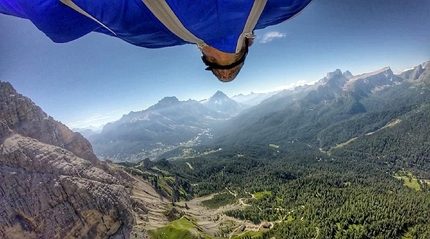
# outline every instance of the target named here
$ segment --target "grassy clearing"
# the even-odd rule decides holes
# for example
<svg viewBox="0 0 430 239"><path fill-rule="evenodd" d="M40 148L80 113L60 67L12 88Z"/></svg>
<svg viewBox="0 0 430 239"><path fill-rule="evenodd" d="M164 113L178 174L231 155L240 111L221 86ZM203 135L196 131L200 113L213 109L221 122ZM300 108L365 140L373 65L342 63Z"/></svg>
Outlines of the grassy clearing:
<svg viewBox="0 0 430 239"><path fill-rule="evenodd" d="M261 192L258 192L254 193L254 195L256 199L260 199L267 195L267 196L271 196L272 194L272 192L270 191L265 190Z"/></svg>
<svg viewBox="0 0 430 239"><path fill-rule="evenodd" d="M223 206L230 204L232 204L236 202L236 198L232 195L230 193L224 192L226 193L222 193L214 195L213 198L208 200L202 201L202 205L210 209L216 209Z"/></svg>
<svg viewBox="0 0 430 239"><path fill-rule="evenodd" d="M352 138L345 142L338 144L332 148L338 149L336 148L341 148L356 140L357 138L358 137L353 137L355 138Z"/></svg>
<svg viewBox="0 0 430 239"><path fill-rule="evenodd" d="M371 132L369 132L365 134L366 136L371 135L377 132L386 128L388 128L392 127L401 122L401 120L399 119L397 119L393 121L386 124L386 125L379 129Z"/></svg>
<svg viewBox="0 0 430 239"><path fill-rule="evenodd" d="M351 185L351 182L344 182L344 186L346 186L346 187Z"/></svg>
<svg viewBox="0 0 430 239"><path fill-rule="evenodd" d="M206 155L214 153L220 151L222 151L222 148L219 148L219 149L207 151L203 152L203 155Z"/></svg>
<svg viewBox="0 0 430 239"><path fill-rule="evenodd" d="M191 219L185 216L177 220L173 221L165 226L157 229L148 231L152 239L198 239L202 238L206 239L210 239L210 237L203 233L196 223Z"/></svg>
<svg viewBox="0 0 430 239"><path fill-rule="evenodd" d="M364 229L364 226L363 225L351 224L347 227L351 230L360 231Z"/></svg>
<svg viewBox="0 0 430 239"><path fill-rule="evenodd" d="M320 152L325 153L329 156L331 155L333 149L338 149L343 147L356 140L357 138L358 137L353 137L355 138L352 138L345 142L341 143L329 148L327 151L325 151L321 148L319 148Z"/></svg>
<svg viewBox="0 0 430 239"><path fill-rule="evenodd" d="M397 172L394 177L398 179L403 180L403 185L408 187L417 191L421 191L421 187L419 183L417 178L410 172L407 173L403 171L399 172Z"/></svg>
<svg viewBox="0 0 430 239"><path fill-rule="evenodd" d="M191 170L195 170L194 169L190 163L188 162L186 162L186 163Z"/></svg>
<svg viewBox="0 0 430 239"><path fill-rule="evenodd" d="M412 227L409 227L405 234L400 238L403 239L408 239L425 238L429 238L427 237L419 237L419 235L420 233L418 228L421 226L426 226L424 225L416 225Z"/></svg>
<svg viewBox="0 0 430 239"><path fill-rule="evenodd" d="M407 178L409 179L404 178L403 181L404 181L404 185L408 187L417 190L415 191L420 191L421 189L421 187L418 182L417 179L413 179Z"/></svg>

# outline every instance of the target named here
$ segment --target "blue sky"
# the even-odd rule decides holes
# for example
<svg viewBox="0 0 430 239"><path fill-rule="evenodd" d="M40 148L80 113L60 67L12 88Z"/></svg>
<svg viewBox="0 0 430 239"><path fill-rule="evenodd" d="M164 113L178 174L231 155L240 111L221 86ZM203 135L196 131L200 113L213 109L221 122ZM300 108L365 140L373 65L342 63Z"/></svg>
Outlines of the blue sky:
<svg viewBox="0 0 430 239"><path fill-rule="evenodd" d="M194 45L190 45L160 49L145 49L134 46L115 38L93 33L70 43L58 44L52 42L27 20L0 15L0 80L11 82L18 92L29 97L46 112L53 117L71 127L81 127L100 124L119 119L124 114L134 111L144 110L166 96L176 96L181 100L194 99L199 100L211 97L218 89L231 96L241 93L260 92L269 91L299 82L313 82L324 77L327 72L337 69L350 70L354 75L372 71L388 66L396 73L419 64L430 59L430 0L315 0L300 15L279 25L256 31L257 39L252 47L244 67L238 77L232 83L220 83L211 73L204 70L199 51Z"/></svg>

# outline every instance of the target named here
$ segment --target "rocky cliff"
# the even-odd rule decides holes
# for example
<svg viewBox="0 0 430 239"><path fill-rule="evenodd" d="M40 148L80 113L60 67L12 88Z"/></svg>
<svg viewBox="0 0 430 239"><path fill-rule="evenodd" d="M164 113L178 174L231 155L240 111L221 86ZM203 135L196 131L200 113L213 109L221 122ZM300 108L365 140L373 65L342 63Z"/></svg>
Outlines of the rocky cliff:
<svg viewBox="0 0 430 239"><path fill-rule="evenodd" d="M45 113L29 99L17 93L9 83L0 82L0 239L27 238L129 238L135 221L133 208L140 207L140 212L146 212L143 203L138 203L130 196L132 189L132 178L122 171L111 167L97 159L93 152L90 143L78 133L74 133L61 123L54 120Z"/></svg>
<svg viewBox="0 0 430 239"><path fill-rule="evenodd" d="M81 135L70 130L66 126L50 117L37 106L28 98L17 93L10 83L4 82L0 82L0 118L7 127L21 135L36 139L41 142L61 147L70 151L77 156L90 161L95 164L98 160L93 151L90 143Z"/></svg>

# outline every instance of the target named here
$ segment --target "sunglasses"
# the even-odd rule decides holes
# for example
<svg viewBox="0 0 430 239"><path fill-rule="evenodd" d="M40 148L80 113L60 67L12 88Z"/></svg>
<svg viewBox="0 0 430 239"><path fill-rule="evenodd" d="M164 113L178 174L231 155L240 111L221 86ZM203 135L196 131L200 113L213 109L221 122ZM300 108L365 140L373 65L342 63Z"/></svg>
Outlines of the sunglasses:
<svg viewBox="0 0 430 239"><path fill-rule="evenodd" d="M248 53L248 42L246 39L245 44L245 51L243 55L240 59L233 63L228 65L219 65L216 63L215 63L208 61L204 55L201 56L203 63L208 67L204 69L209 71L213 69L231 69L239 65L244 62Z"/></svg>

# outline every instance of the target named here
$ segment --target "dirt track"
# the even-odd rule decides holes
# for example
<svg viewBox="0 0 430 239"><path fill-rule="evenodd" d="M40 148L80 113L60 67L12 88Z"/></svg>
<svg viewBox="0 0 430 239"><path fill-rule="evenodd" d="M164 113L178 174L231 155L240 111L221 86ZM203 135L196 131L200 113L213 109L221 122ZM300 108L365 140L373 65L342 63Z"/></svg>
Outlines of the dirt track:
<svg viewBox="0 0 430 239"><path fill-rule="evenodd" d="M236 203L224 206L217 209L210 209L205 207L201 204L203 201L211 199L215 194L209 196L197 198L186 202L176 202L177 207L188 215L196 219L199 226L207 233L213 236L220 231L220 226L222 223L229 222L232 224L232 231L229 235L230 239L233 234L238 233L243 224L245 227L245 231L260 231L261 225L256 225L248 221L244 221L224 215L224 212L237 209L243 209L244 207L251 206L244 202L245 198L238 198ZM164 214L172 205L170 201L162 197L149 185L141 180L137 180L132 195L133 198L144 205L148 212L136 213L135 217L136 221L136 225L133 229L132 238L146 238L146 230L150 229L154 229L165 226L169 222ZM227 189L236 198L237 194ZM252 194L250 198L255 198ZM186 210L185 203L188 205Z"/></svg>
<svg viewBox="0 0 430 239"><path fill-rule="evenodd" d="M218 232L219 232L219 228L222 222L230 221L235 223L235 228L230 234L230 239L233 234L237 234L237 232L242 225L245 225L245 231L259 231L263 223L256 225L248 221L244 221L231 217L227 216L223 213L230 210L241 209L249 205L243 202L244 198L239 198L237 203L224 206L217 209L210 209L201 205L202 201L211 199L214 195L204 197L196 198L190 201L186 202L189 209L188 210L184 209L185 213L197 219L198 224L207 234L213 235ZM181 202L176 204L185 208L185 202ZM229 190L228 190L232 195L236 196L237 195Z"/></svg>

